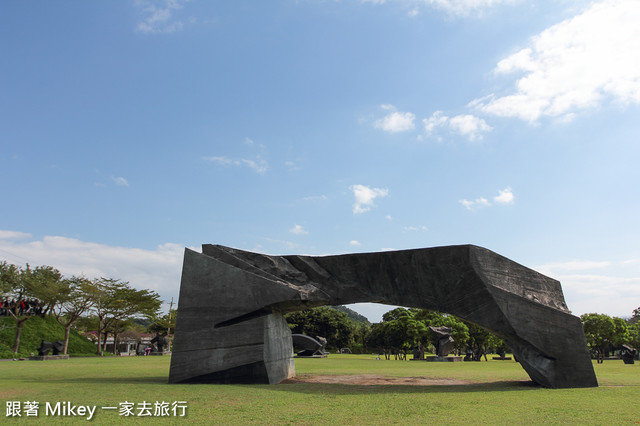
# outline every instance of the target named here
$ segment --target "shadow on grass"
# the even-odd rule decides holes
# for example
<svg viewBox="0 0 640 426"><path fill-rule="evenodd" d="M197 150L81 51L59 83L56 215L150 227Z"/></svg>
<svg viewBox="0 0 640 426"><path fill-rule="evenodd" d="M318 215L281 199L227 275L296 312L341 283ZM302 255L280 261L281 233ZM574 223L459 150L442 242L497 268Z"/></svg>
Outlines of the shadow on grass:
<svg viewBox="0 0 640 426"><path fill-rule="evenodd" d="M499 381L497 382L492 382L465 384L441 385L365 385L343 384L313 383L290 383L275 385L260 385L260 387L267 387L276 391L316 394L347 395L354 394L368 394L401 393L411 394L416 393L461 393L522 391L539 389L541 387L530 381ZM259 387L255 385L245 385L251 387Z"/></svg>
<svg viewBox="0 0 640 426"><path fill-rule="evenodd" d="M409 394L416 393L458 393L522 391L540 389L538 385L530 381L499 381L490 382L463 384L437 385L404 385L400 384L378 385L345 384L323 383L283 383L275 385L227 384L192 384L188 386L214 386L219 387L234 386L281 392L290 392L310 394L324 394L339 395L362 394L403 393ZM51 381L63 383L80 384L149 384L173 386L168 384L168 376L131 377L98 377L60 378Z"/></svg>
<svg viewBox="0 0 640 426"><path fill-rule="evenodd" d="M103 384L168 384L168 376L164 375L162 376L132 377L92 377L70 378L61 378L50 381L52 382L68 383Z"/></svg>

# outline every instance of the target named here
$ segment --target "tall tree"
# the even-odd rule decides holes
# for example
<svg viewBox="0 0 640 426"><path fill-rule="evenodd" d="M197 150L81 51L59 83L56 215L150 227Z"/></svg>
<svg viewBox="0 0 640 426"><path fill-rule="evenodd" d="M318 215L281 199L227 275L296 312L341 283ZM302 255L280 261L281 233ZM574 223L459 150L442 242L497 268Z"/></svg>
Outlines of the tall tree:
<svg viewBox="0 0 640 426"><path fill-rule="evenodd" d="M113 354L117 354L118 335L121 330L120 323L125 320L136 317L144 317L150 319L154 319L157 315L162 303L159 296L156 292L147 289L139 290L132 288L127 282L116 280L112 280L107 297L107 316L109 325L112 329L114 338Z"/></svg>
<svg viewBox="0 0 640 426"><path fill-rule="evenodd" d="M148 327L148 331L154 333L159 332L161 333L165 331L169 333L173 330L175 330L175 326L177 315L177 311L173 309L166 314L160 317L155 319Z"/></svg>
<svg viewBox="0 0 640 426"><path fill-rule="evenodd" d="M59 293L57 304L52 307L52 311L57 321L63 326L65 330L63 354L67 354L70 329L73 324L86 312L95 305L99 295L99 290L91 281L83 277L78 277L74 276L68 279L61 280L58 285Z"/></svg>
<svg viewBox="0 0 640 426"><path fill-rule="evenodd" d="M34 298L41 298L48 294L49 289L57 286L62 277L61 273L57 269L47 266L39 266L32 270L28 264L24 269L3 261L0 265L0 279L3 297L10 298L12 306L8 307L7 311L9 315L13 317L16 323L16 331L13 350L16 355L19 350L22 327L27 320L33 317L33 313L27 309Z"/></svg>
<svg viewBox="0 0 640 426"><path fill-rule="evenodd" d="M94 307L98 322L97 337L97 353L102 356L106 342L106 332L111 331L114 337L114 353L117 353L117 340L123 321L131 317L140 317L155 318L160 307L161 301L158 294L150 290L138 290L131 287L128 282L117 279L103 277L94 281L98 293ZM104 334L104 343L102 340Z"/></svg>
<svg viewBox="0 0 640 426"><path fill-rule="evenodd" d="M593 350L597 350L603 354L614 348L618 347L627 342L630 338L626 322L620 318L613 318L603 314L592 313L584 314L580 317L582 321L586 339L588 344Z"/></svg>

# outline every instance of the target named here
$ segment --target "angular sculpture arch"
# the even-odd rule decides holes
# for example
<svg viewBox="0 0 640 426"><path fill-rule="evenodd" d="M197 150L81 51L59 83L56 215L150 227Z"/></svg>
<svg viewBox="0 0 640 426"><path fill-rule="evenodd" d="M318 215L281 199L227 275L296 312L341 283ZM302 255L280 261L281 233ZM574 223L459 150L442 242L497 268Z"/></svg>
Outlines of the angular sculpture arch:
<svg viewBox="0 0 640 426"><path fill-rule="evenodd" d="M490 330L504 339L533 381L545 387L557 388L598 386L580 320L567 310L560 283L482 247L467 245L383 252L316 257L295 255L271 256L215 245L203 245L203 252L185 251L178 312L169 382L226 383L277 383L295 375L290 330L281 314L316 306L372 302L416 308L426 308L454 315Z"/></svg>

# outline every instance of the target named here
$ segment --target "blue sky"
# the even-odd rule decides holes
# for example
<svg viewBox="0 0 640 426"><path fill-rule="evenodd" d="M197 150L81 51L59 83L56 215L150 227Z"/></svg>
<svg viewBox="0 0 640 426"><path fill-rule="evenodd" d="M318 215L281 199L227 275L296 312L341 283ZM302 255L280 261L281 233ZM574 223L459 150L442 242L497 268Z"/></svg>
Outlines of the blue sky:
<svg viewBox="0 0 640 426"><path fill-rule="evenodd" d="M591 311L626 317L640 305L639 161L640 157L640 3L620 1L409 0L139 1L111 2L1 2L0 8L0 105L0 259L17 264L50 264L66 274L119 278L177 300L183 249L211 242L270 254L336 254L471 243L483 246L561 281L569 308L577 315ZM376 321L387 308L361 304L355 308Z"/></svg>

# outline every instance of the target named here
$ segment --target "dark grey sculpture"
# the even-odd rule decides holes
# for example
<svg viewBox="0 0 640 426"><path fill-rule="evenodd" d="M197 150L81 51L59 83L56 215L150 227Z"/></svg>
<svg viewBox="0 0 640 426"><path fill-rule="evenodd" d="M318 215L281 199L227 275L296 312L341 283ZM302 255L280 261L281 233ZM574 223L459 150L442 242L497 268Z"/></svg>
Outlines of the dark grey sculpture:
<svg viewBox="0 0 640 426"><path fill-rule="evenodd" d="M429 328L432 334L434 335L436 343L435 345L436 351L436 355L439 357L445 357L453 350L455 341L451 336L452 332L451 328L443 326L437 327L430 326Z"/></svg>
<svg viewBox="0 0 640 426"><path fill-rule="evenodd" d="M53 342L49 342L42 339L39 347L37 348L38 352L38 356L47 356L51 350L53 351L53 355L60 355L64 348L64 341L60 340Z"/></svg>
<svg viewBox="0 0 640 426"><path fill-rule="evenodd" d="M627 364L634 364L636 358L638 353L636 349L631 347L627 345L623 345L622 348L621 357L624 363Z"/></svg>
<svg viewBox="0 0 640 426"><path fill-rule="evenodd" d="M163 352L168 351L169 345L169 339L166 337L168 333L166 331L160 335L159 331L154 338L150 341L152 345L152 346L155 350L155 352Z"/></svg>
<svg viewBox="0 0 640 426"><path fill-rule="evenodd" d="M323 348L326 343L326 339L320 338L315 339L309 336L301 334L292 334L292 340L294 351L298 349L297 356L307 356L309 357L318 355L322 356L324 353ZM320 340L320 339L324 340L324 345Z"/></svg>
<svg viewBox="0 0 640 426"><path fill-rule="evenodd" d="M179 304L169 382L232 383L277 383L294 375L291 334L282 313L316 306L371 302L435 310L452 314L486 328L503 338L534 382L550 388L593 387L597 384L580 319L570 314L565 303L560 283L484 248L468 245L385 252L317 257L301 256L269 256L216 245L203 245L203 254L187 249L185 253Z"/></svg>

